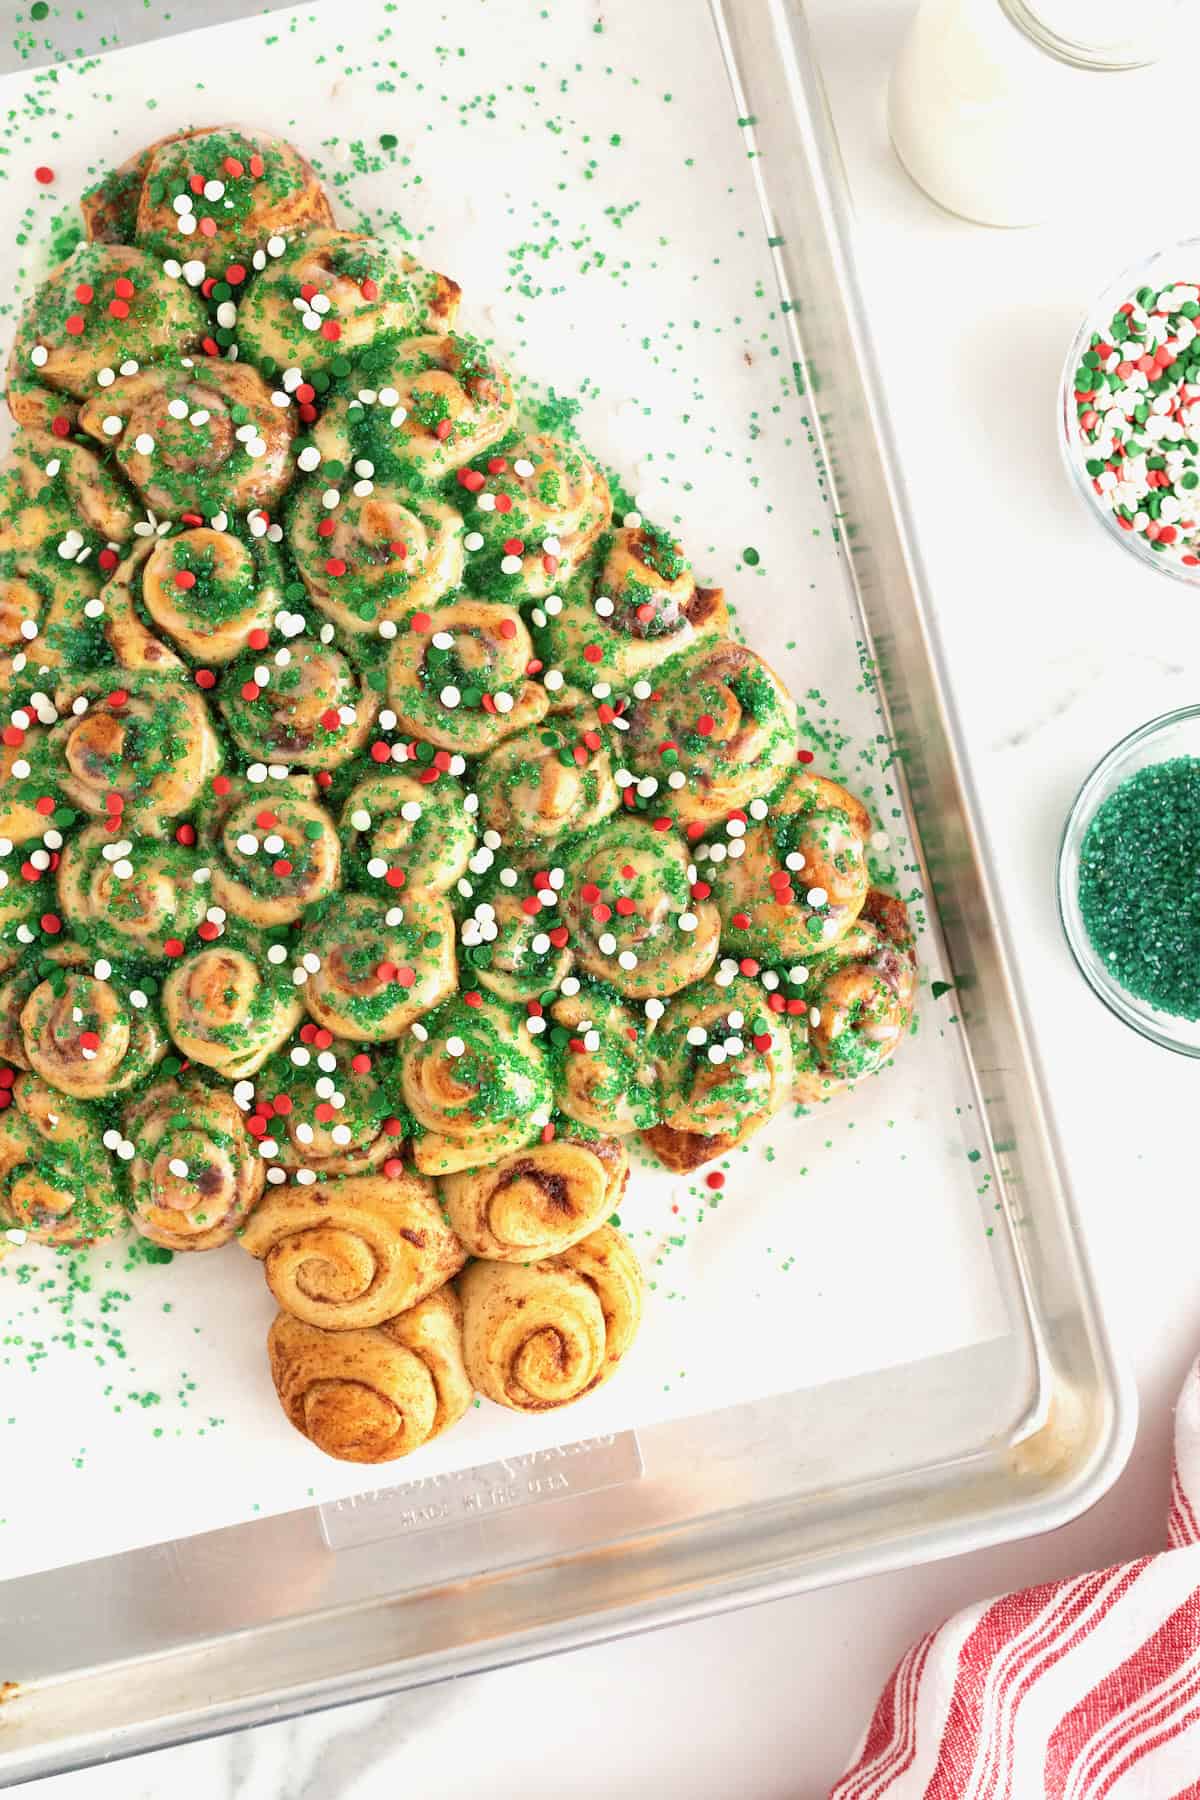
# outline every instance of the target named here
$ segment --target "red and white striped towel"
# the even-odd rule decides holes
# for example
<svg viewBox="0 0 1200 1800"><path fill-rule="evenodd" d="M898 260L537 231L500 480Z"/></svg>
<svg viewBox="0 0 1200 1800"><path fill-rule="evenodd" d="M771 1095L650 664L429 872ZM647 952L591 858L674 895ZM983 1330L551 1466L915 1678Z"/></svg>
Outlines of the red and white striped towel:
<svg viewBox="0 0 1200 1800"><path fill-rule="evenodd" d="M1190 1370L1177 1410L1168 1551L1089 1575L1041 1585L969 1608L911 1647L891 1676L852 1764L832 1790L831 1800L1131 1800L1200 1800L1200 1361Z"/></svg>

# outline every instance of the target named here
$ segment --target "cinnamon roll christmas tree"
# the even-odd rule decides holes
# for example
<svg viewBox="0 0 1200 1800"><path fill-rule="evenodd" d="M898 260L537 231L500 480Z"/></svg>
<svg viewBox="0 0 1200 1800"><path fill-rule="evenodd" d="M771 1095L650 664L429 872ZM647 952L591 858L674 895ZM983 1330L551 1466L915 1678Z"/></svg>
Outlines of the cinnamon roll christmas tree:
<svg viewBox="0 0 1200 1800"><path fill-rule="evenodd" d="M786 684L732 629L722 590L699 582L683 541L613 500L620 487L568 425L548 428L485 339L460 326L458 285L396 244L338 226L318 174L294 147L239 126L167 136L119 166L84 197L85 240L47 276L16 323L6 391L17 434L0 479L0 1225L19 1238L75 1248L130 1227L169 1252L213 1252L235 1241L259 1261L279 1313L269 1332L269 1367L285 1416L319 1450L361 1463L404 1457L460 1420L473 1395L531 1413L579 1400L616 1373L638 1332L644 1281L616 1208L638 1205L633 1143L681 1176L741 1144L791 1101L816 1104L890 1062L911 1025L917 966L904 905L871 887L868 808L810 762Z"/></svg>

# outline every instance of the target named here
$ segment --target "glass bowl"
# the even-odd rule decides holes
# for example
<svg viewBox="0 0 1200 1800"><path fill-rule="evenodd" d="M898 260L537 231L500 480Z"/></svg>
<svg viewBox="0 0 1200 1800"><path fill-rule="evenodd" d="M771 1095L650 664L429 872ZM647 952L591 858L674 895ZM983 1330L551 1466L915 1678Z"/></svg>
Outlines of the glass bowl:
<svg viewBox="0 0 1200 1800"><path fill-rule="evenodd" d="M1145 286L1160 289L1183 281L1200 286L1200 237L1189 237L1159 250L1124 269L1098 296L1089 308L1071 344L1061 376L1058 407L1059 443L1068 474L1088 511L1108 535L1142 563L1189 585L1200 585L1200 566L1188 567L1155 551L1140 532L1127 531L1118 525L1114 514L1099 502L1085 465L1091 450L1080 437L1076 407L1074 373L1090 344L1091 333L1106 330L1116 309Z"/></svg>
<svg viewBox="0 0 1200 1800"><path fill-rule="evenodd" d="M1060 844L1057 873L1057 894L1060 919L1075 962L1094 993L1119 1019L1153 1042L1182 1054L1200 1057L1200 1022L1155 1009L1118 984L1088 938L1079 903L1080 856L1085 836L1100 806L1127 778L1146 767L1178 757L1200 758L1200 705L1192 705L1154 718L1120 740L1102 759L1083 783L1069 814Z"/></svg>

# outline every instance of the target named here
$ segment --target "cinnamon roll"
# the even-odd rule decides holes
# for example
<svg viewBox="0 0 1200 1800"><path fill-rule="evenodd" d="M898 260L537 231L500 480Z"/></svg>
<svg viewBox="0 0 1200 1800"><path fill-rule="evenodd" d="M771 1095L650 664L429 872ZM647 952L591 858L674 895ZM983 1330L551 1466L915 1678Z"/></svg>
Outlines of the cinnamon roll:
<svg viewBox="0 0 1200 1800"><path fill-rule="evenodd" d="M136 1153L128 1166L131 1220L140 1234L165 1249L202 1252L222 1246L234 1236L262 1193L265 1168L231 1093L193 1080L158 1082L125 1109L122 1126Z"/></svg>
<svg viewBox="0 0 1200 1800"><path fill-rule="evenodd" d="M37 1073L18 1074L9 1091L11 1101L0 1115L0 1220L39 1243L69 1247L82 1246L113 1235L125 1222L112 1174L112 1161L101 1141L100 1130L87 1106L51 1087Z"/></svg>
<svg viewBox="0 0 1200 1800"><path fill-rule="evenodd" d="M413 610L432 607L461 582L463 571L463 522L461 516L441 500L410 494L394 486L360 477L348 492L330 484L320 470L296 494L290 509L287 532L291 552L311 598L322 613L346 631L357 634L377 632L381 623L406 619ZM340 496L332 508L326 503L331 492Z"/></svg>
<svg viewBox="0 0 1200 1800"><path fill-rule="evenodd" d="M361 1043L334 1038L325 1032L318 1042L314 1026L303 1028L299 1041L282 1051L258 1073L256 1111L266 1118L276 1147L272 1160L289 1170L305 1169L318 1178L369 1173L398 1158L403 1145L403 1122L396 1116L388 1084L392 1066L365 1052Z"/></svg>
<svg viewBox="0 0 1200 1800"><path fill-rule="evenodd" d="M21 1008L20 1024L25 1060L52 1088L78 1099L95 1099L124 1090L143 1080L165 1053L166 1043L151 1011L137 1008L110 983L76 965L56 969L34 987ZM78 963L85 960L84 952L78 951Z"/></svg>
<svg viewBox="0 0 1200 1800"><path fill-rule="evenodd" d="M438 746L480 756L503 739L543 719L549 709L545 689L526 675L533 652L530 637L518 614L508 606L462 598L441 607L435 616L417 612L394 640L388 661L388 694L402 728Z"/></svg>
<svg viewBox="0 0 1200 1800"><path fill-rule="evenodd" d="M286 663L261 661L251 651L230 667L219 688L221 711L231 736L246 756L295 767L321 769L336 768L363 748L378 712L379 698L341 651L307 636L293 640Z"/></svg>
<svg viewBox="0 0 1200 1800"><path fill-rule="evenodd" d="M538 865L553 857L553 845L568 833L584 833L618 808L619 797L610 759L596 712L583 706L508 739L489 752L475 772L481 825L500 834L505 859L514 866Z"/></svg>
<svg viewBox="0 0 1200 1800"><path fill-rule="evenodd" d="M193 851L173 841L139 836L135 842L122 839L105 825L93 824L66 840L61 851L57 877L58 902L63 916L83 940L107 955L165 957L167 941L190 939L206 913L206 887L194 879L199 865Z"/></svg>
<svg viewBox="0 0 1200 1800"><path fill-rule="evenodd" d="M315 797L317 791L311 777L297 776L286 783L274 782L267 795L260 786L243 781L232 782L224 794L210 798L204 818L205 840L212 847L211 888L213 900L244 923L264 928L298 921L310 905L335 891L340 880L341 844L332 819Z"/></svg>
<svg viewBox="0 0 1200 1800"><path fill-rule="evenodd" d="M302 956L317 961L303 988L305 1006L318 1025L351 1040L370 1042L394 1038L455 990L456 972L453 917L445 900L432 893L415 893L400 907L390 907L364 895L345 895L304 928L298 945Z"/></svg>
<svg viewBox="0 0 1200 1800"><path fill-rule="evenodd" d="M803 1011L787 1014L796 1048L795 1098L802 1103L815 1103L878 1071L897 1052L912 1022L917 976L915 947L905 903L872 888L857 921L841 936L829 953L812 961L796 991L804 993Z"/></svg>
<svg viewBox="0 0 1200 1800"><path fill-rule="evenodd" d="M616 816L594 830L568 859L562 909L577 962L587 973L610 984L618 994L631 998L671 995L704 975L716 958L720 936L720 918L710 900L694 897L688 850L673 832L659 831L636 817Z"/></svg>
<svg viewBox="0 0 1200 1800"><path fill-rule="evenodd" d="M622 741L629 769L645 781L659 782L654 804L683 823L714 822L770 793L795 758L797 737L796 706L785 686L764 661L744 645L715 640L682 655L658 669L651 695L635 701L625 716L629 727ZM685 777L681 785L672 785L670 777L677 773Z"/></svg>
<svg viewBox="0 0 1200 1800"><path fill-rule="evenodd" d="M480 459L472 472L459 473L465 491L461 497L472 525L486 540L472 560L472 579L489 583L506 575L533 597L541 598L562 587L582 565L611 518L611 497L605 475L581 447L547 433L537 433L505 445L504 453ZM514 554L519 560L519 570L500 569L502 558Z"/></svg>
<svg viewBox="0 0 1200 1800"><path fill-rule="evenodd" d="M471 1404L472 1390L462 1359L461 1304L452 1288L446 1286L403 1314L369 1330L326 1333L280 1312L267 1337L271 1373L283 1410L296 1429L325 1454L346 1461L371 1464L395 1460L423 1446L462 1419Z"/></svg>
<svg viewBox="0 0 1200 1800"><path fill-rule="evenodd" d="M699 588L679 546L653 527L616 530L598 576L593 579L588 571L569 583L563 595L561 610L549 618L540 639L546 661L562 668L570 678L589 687L600 679L622 690L675 653L728 633L729 617L722 589Z"/></svg>
<svg viewBox="0 0 1200 1800"><path fill-rule="evenodd" d="M104 819L120 811L124 821L157 829L160 821L190 810L220 764L219 746L201 693L159 674L122 671L74 679L61 690L60 709L65 715L49 732L49 748L58 765L58 783L68 802Z"/></svg>
<svg viewBox="0 0 1200 1800"><path fill-rule="evenodd" d="M140 625L142 617L186 656L207 666L229 663L245 649L252 632L266 633L282 603L283 576L276 548L263 538L244 541L231 531L195 526L164 538L143 539L105 587L106 634L125 667L161 663L163 656L128 655L122 633Z"/></svg>
<svg viewBox="0 0 1200 1800"><path fill-rule="evenodd" d="M267 1283L280 1308L307 1324L328 1331L360 1330L376 1325L416 1305L457 1273L467 1260L465 1250L443 1220L432 1183L412 1172L391 1176L369 1174L308 1186L272 1188L245 1224L239 1240L243 1248L263 1262Z"/></svg>
<svg viewBox="0 0 1200 1800"><path fill-rule="evenodd" d="M78 428L112 449L124 475L154 515L165 520L190 515L207 519L261 510L269 512L285 491L294 471L291 448L295 427L291 411L273 406L270 390L251 365L208 358L151 365L121 377L81 404Z"/></svg>
<svg viewBox="0 0 1200 1800"><path fill-rule="evenodd" d="M792 1092L793 1049L786 1023L768 1008L763 988L739 977L723 988L702 985L678 997L654 1031L650 1046L657 1068L661 1121L642 1133L643 1142L671 1170L686 1172L735 1148L772 1117Z"/></svg>
<svg viewBox="0 0 1200 1800"><path fill-rule="evenodd" d="M606 986L589 984L569 995L560 993L548 1010L552 1026L545 1040L552 1065L556 1102L561 1113L596 1132L624 1135L654 1125L659 1117L658 1070L646 1034L645 1018L617 1000Z"/></svg>
<svg viewBox="0 0 1200 1800"><path fill-rule="evenodd" d="M643 1278L628 1240L607 1224L562 1253L530 1264L475 1261L458 1283L463 1306L463 1347L465 1367L474 1386L489 1398L516 1411L541 1412L575 1402L610 1378L635 1337L642 1316Z"/></svg>
<svg viewBox="0 0 1200 1800"><path fill-rule="evenodd" d="M572 967L573 955L567 944L567 931L557 913L544 910L537 891L536 878L528 878L511 887L493 879L475 885L472 909L460 927L463 961L470 966L470 978L503 1002L524 1004L559 986Z"/></svg>
<svg viewBox="0 0 1200 1800"><path fill-rule="evenodd" d="M341 825L350 878L358 885L379 893L381 882L405 899L415 892L445 893L463 876L476 841L472 815L466 811L464 789L450 775L438 772L432 784L408 773L390 772L368 776L356 784L343 803Z"/></svg>
<svg viewBox="0 0 1200 1800"><path fill-rule="evenodd" d="M461 291L456 283L424 266L404 251L366 234L319 227L296 239L253 280L238 307L237 332L242 354L271 372L297 366L309 374L336 357L370 356L381 339L449 331L454 323Z"/></svg>
<svg viewBox="0 0 1200 1800"><path fill-rule="evenodd" d="M550 1118L552 1091L546 1064L519 1016L490 1000L473 1006L458 996L421 1021L421 1035L408 1035L398 1049L402 1098L414 1122L413 1159L422 1173L443 1175L488 1165L538 1139Z"/></svg>
<svg viewBox="0 0 1200 1800"><path fill-rule="evenodd" d="M443 1177L438 1187L451 1227L471 1255L495 1261L525 1263L561 1253L596 1229L619 1204L629 1178L628 1154L616 1139L557 1137L550 1142L534 1144L487 1167L463 1171Z"/></svg>
<svg viewBox="0 0 1200 1800"><path fill-rule="evenodd" d="M224 941L196 950L174 964L162 985L163 1013L170 1036L184 1056L234 1080L252 1075L292 1033L303 1014L299 991L287 966L268 962L260 947L244 948Z"/></svg>

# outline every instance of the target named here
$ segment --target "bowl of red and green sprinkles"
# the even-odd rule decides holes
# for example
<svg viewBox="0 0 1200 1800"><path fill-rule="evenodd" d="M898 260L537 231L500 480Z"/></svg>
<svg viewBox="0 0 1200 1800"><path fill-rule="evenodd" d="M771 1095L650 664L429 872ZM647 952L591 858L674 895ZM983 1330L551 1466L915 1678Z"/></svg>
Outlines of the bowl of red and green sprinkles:
<svg viewBox="0 0 1200 1800"><path fill-rule="evenodd" d="M1076 963L1093 990L1115 1015L1153 1042L1186 1055L1200 1056L1200 707L1186 707L1151 720L1120 741L1088 776L1069 815L1060 849L1057 883L1060 917Z"/></svg>
<svg viewBox="0 0 1200 1800"><path fill-rule="evenodd" d="M1200 583L1200 238L1156 253L1116 279L1091 308L1070 349L1063 373L1060 402L1061 439L1069 473L1093 516L1134 555L1178 579Z"/></svg>

